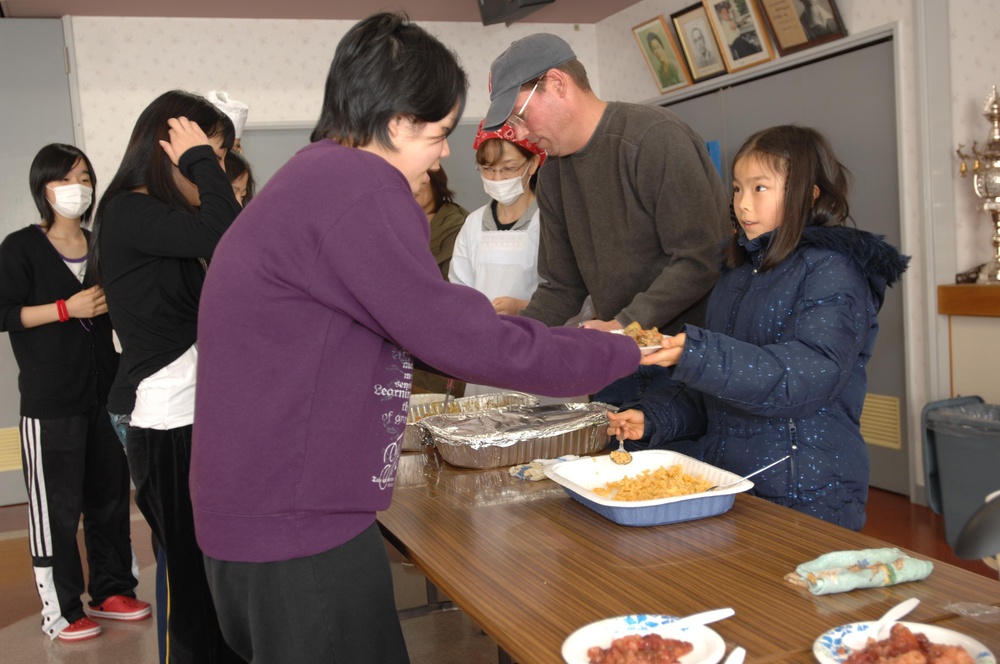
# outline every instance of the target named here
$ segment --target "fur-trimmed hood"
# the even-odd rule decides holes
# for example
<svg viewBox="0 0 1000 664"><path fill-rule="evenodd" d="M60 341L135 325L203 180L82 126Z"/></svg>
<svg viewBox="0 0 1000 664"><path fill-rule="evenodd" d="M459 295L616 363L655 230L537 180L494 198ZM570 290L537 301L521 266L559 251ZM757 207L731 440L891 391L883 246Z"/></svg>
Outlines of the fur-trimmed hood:
<svg viewBox="0 0 1000 664"><path fill-rule="evenodd" d="M814 247L844 254L851 257L861 268L867 277L872 291L877 296L880 306L883 302L885 290L895 284L901 277L908 265L911 257L901 254L899 250L884 240L884 236L845 226L826 227L822 226L806 226L799 247ZM753 256L758 256L767 249L773 234L767 233L751 240L742 234L738 242Z"/></svg>

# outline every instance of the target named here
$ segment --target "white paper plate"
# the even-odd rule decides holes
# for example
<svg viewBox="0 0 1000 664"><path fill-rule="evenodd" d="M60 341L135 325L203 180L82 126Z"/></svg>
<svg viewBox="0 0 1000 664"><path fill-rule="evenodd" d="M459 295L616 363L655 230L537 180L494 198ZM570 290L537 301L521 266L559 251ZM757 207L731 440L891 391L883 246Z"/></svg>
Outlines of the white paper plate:
<svg viewBox="0 0 1000 664"><path fill-rule="evenodd" d="M720 635L707 626L694 626L675 631L668 626L679 618L674 616L645 614L639 614L610 618L592 623L573 632L563 643L562 656L567 664L589 664L588 649L597 646L608 649L614 639L633 634L645 635L654 633L669 638L674 638L692 643L694 647L692 652L681 658L682 664L715 664L720 661L725 653L726 646Z"/></svg>
<svg viewBox="0 0 1000 664"><path fill-rule="evenodd" d="M643 355L647 355L651 353L659 350L663 350L662 345L655 345L653 346L640 346L640 350ZM611 333L616 334L625 335L624 329L616 329L614 330L610 330Z"/></svg>
<svg viewBox="0 0 1000 664"><path fill-rule="evenodd" d="M959 632L936 626L918 623L902 622L913 633L923 633L931 642L946 645L957 645L963 647L973 658L977 664L996 664L995 656L980 642ZM843 637L865 629L873 622L859 622L836 627L820 635L813 644L813 654L821 664L841 664L849 657L850 652L843 644Z"/></svg>

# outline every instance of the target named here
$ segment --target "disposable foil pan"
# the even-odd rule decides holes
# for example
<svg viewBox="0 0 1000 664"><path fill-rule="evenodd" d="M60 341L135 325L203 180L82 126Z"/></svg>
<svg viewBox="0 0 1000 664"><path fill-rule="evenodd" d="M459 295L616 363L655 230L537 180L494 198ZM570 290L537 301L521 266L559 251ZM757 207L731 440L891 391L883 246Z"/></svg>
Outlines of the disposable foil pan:
<svg viewBox="0 0 1000 664"><path fill-rule="evenodd" d="M581 455L594 453L606 447L609 439L607 413L612 407L601 402L559 404L540 406L511 406L477 413L435 415L421 421L421 426L428 431L438 451L446 462L456 466L471 468L492 468L519 464L542 458L554 458L570 454Z"/></svg>
<svg viewBox="0 0 1000 664"><path fill-rule="evenodd" d="M416 423L421 420L432 415L445 414L445 394L419 394L411 396L403 440L402 451L419 451L423 446L431 444L425 429ZM453 414L474 413L514 405L525 405L532 406L538 404L538 398L532 395L518 392L501 392L453 399L448 402L447 411Z"/></svg>

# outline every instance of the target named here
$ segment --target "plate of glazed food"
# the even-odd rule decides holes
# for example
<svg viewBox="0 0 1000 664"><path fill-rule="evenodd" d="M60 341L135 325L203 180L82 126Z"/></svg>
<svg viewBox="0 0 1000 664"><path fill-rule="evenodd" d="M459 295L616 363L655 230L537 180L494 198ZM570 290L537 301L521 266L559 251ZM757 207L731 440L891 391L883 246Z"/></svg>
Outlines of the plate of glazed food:
<svg viewBox="0 0 1000 664"><path fill-rule="evenodd" d="M646 614L636 614L609 618L589 624L573 632L563 643L562 656L566 664L602 664L607 661L617 661L616 655L627 650L659 655L659 659L645 659L637 661L651 661L674 662L681 664L717 664L725 654L726 646L720 635L707 626L694 626L672 629L669 624L679 619L675 616Z"/></svg>
<svg viewBox="0 0 1000 664"><path fill-rule="evenodd" d="M638 345L643 355L647 355L653 352L663 349L661 343L663 336L656 327L647 330L642 328L639 323L633 322L621 330L614 330L613 333L623 334L634 339Z"/></svg>
<svg viewBox="0 0 1000 664"><path fill-rule="evenodd" d="M929 664L996 664L996 657L982 643L962 633L933 625L905 622L894 623L888 637L877 641L869 639L867 647L859 650L853 650L843 644L846 636L865 630L873 622L858 622L836 627L819 636L813 644L813 655L822 664L880 664L890 661L920 661Z"/></svg>

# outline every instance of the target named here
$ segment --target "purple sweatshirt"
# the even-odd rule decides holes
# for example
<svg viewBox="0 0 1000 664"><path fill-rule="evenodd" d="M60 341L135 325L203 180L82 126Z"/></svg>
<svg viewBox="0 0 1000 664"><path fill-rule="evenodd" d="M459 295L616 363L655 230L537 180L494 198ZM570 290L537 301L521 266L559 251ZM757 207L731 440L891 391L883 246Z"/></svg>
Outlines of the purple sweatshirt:
<svg viewBox="0 0 1000 664"><path fill-rule="evenodd" d="M199 363L190 486L198 541L205 554L220 560L258 562L284 560L317 554L347 542L373 523L376 512L389 507L406 418L414 357L468 382L553 396L588 394L635 370L641 356L632 338L576 328L549 328L531 319L496 315L489 300L476 290L444 281L429 247L429 225L404 176L379 156L324 140L307 146L282 167L247 207L219 242L202 292L198 331Z"/></svg>

